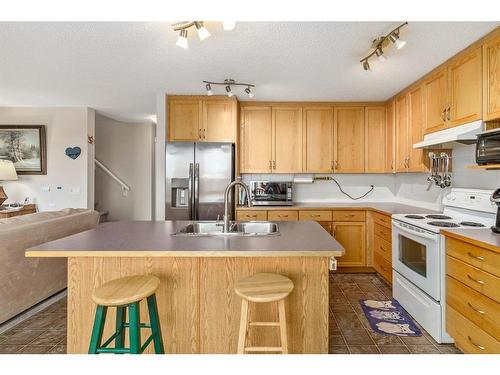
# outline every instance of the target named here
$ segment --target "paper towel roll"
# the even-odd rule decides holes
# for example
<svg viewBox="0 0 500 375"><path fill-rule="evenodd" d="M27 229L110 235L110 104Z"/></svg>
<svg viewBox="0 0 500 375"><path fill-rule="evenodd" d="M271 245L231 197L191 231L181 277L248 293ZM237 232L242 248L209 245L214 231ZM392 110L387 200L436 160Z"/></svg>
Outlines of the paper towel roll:
<svg viewBox="0 0 500 375"><path fill-rule="evenodd" d="M293 182L296 184L310 184L314 182L314 179L312 175L295 175L293 179Z"/></svg>

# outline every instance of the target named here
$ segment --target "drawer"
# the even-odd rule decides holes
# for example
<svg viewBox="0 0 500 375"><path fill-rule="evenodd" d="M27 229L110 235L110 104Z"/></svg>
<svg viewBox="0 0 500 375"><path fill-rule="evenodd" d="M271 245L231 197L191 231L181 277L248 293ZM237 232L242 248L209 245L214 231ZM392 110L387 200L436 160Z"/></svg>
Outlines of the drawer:
<svg viewBox="0 0 500 375"><path fill-rule="evenodd" d="M318 222L318 224L320 224L331 236L332 232L332 223L330 222Z"/></svg>
<svg viewBox="0 0 500 375"><path fill-rule="evenodd" d="M306 211L299 211L299 220L303 221L307 220L320 221L332 221L332 211L308 210Z"/></svg>
<svg viewBox="0 0 500 375"><path fill-rule="evenodd" d="M488 250L468 243L466 242L446 237L446 250L447 254L462 261L482 270L500 277L500 254Z"/></svg>
<svg viewBox="0 0 500 375"><path fill-rule="evenodd" d="M498 321L500 317L500 304L461 283L450 276L446 276L446 302L455 310L482 329L497 340L500 340L500 325Z"/></svg>
<svg viewBox="0 0 500 375"><path fill-rule="evenodd" d="M389 262L392 264L392 245L391 243L376 235L374 237L374 251L378 252L381 255Z"/></svg>
<svg viewBox="0 0 500 375"><path fill-rule="evenodd" d="M263 210L247 210L243 211L237 211L236 216L237 221L254 221L267 220L267 211Z"/></svg>
<svg viewBox="0 0 500 375"><path fill-rule="evenodd" d="M334 210L336 211L332 211L332 221L345 222L362 221L363 223L366 219L366 212L364 211L352 210Z"/></svg>
<svg viewBox="0 0 500 375"><path fill-rule="evenodd" d="M373 219L374 223L384 226L388 228L391 228L392 223L391 222L391 216L384 215L376 212L373 212Z"/></svg>
<svg viewBox="0 0 500 375"><path fill-rule="evenodd" d="M374 227L374 235L379 237L390 243L392 242L392 230L379 224L375 224Z"/></svg>
<svg viewBox="0 0 500 375"><path fill-rule="evenodd" d="M446 307L446 331L455 339L455 343L460 349L466 353L477 354L496 354L500 353L500 342L488 334L447 304Z"/></svg>
<svg viewBox="0 0 500 375"><path fill-rule="evenodd" d="M277 210L269 210L267 214L267 220L272 221L297 221L298 219L298 211L289 211L285 210L281 211Z"/></svg>
<svg viewBox="0 0 500 375"><path fill-rule="evenodd" d="M446 274L452 277L480 293L498 302L500 301L500 278L488 273L459 260L447 255L446 258Z"/></svg>
<svg viewBox="0 0 500 375"><path fill-rule="evenodd" d="M373 266L377 272L378 273L390 284L392 284L392 264L385 259L379 252L375 251L374 250L373 257Z"/></svg>

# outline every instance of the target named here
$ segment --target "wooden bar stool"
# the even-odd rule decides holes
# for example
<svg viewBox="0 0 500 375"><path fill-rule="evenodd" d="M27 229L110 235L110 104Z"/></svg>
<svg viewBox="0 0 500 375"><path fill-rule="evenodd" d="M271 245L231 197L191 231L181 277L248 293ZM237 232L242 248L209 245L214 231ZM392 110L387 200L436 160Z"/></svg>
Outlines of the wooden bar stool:
<svg viewBox="0 0 500 375"><path fill-rule="evenodd" d="M161 283L157 277L150 275L136 275L121 278L110 281L97 288L93 291L92 298L97 305L94 323L89 348L89 354L108 353L124 354L122 353L141 354L149 344L153 341L156 354L164 354L164 350L155 293ZM116 307L116 329L114 334L101 345L107 310L108 307ZM140 322L140 314L139 303L146 297L150 321L149 325ZM151 328L151 336L141 345L140 328ZM125 334L125 328L129 329L130 348L124 348ZM128 308L129 314L129 323L126 323L126 314ZM114 340L115 342L114 348L106 347Z"/></svg>
<svg viewBox="0 0 500 375"><path fill-rule="evenodd" d="M285 302L286 297L290 294L294 287L293 282L288 278L282 275L270 273L260 273L237 281L235 285L235 291L242 299L240 326L237 353L242 355L246 352L281 352L288 355L288 347L286 321ZM255 346L248 347L245 345L249 326L279 326L281 346L277 347ZM278 308L279 322L249 322L249 302L259 303L278 302Z"/></svg>

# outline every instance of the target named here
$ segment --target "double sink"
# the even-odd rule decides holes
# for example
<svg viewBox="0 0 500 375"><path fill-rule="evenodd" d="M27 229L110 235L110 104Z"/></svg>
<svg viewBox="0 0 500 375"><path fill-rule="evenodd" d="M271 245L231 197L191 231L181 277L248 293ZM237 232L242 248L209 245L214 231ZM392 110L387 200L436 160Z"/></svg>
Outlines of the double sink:
<svg viewBox="0 0 500 375"><path fill-rule="evenodd" d="M264 236L279 235L279 226L275 223L264 221L236 222L231 222L228 232L223 232L223 227L219 221L201 221L199 222L194 222L187 225L173 235L178 236Z"/></svg>

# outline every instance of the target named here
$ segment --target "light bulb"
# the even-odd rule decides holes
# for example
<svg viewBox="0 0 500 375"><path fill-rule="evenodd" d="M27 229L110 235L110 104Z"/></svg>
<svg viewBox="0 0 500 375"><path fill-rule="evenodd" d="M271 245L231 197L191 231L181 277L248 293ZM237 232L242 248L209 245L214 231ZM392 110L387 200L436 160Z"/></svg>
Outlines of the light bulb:
<svg viewBox="0 0 500 375"><path fill-rule="evenodd" d="M399 39L398 38L395 42L396 47L397 49L401 49L406 45L406 41Z"/></svg>
<svg viewBox="0 0 500 375"><path fill-rule="evenodd" d="M201 41L209 37L211 35L201 21L195 21L194 23L198 33L199 38Z"/></svg>
<svg viewBox="0 0 500 375"><path fill-rule="evenodd" d="M383 51L380 47L378 48L377 48L375 52L379 60L379 61L384 62L386 59L384 55L383 56Z"/></svg>
<svg viewBox="0 0 500 375"><path fill-rule="evenodd" d="M370 68L370 64L369 66L368 60L364 60L363 63L363 68L365 71L369 71L371 70Z"/></svg>
<svg viewBox="0 0 500 375"><path fill-rule="evenodd" d="M234 95L231 90L231 88L228 84L228 87L227 85L225 89L227 93L228 98L229 97L232 97Z"/></svg>
<svg viewBox="0 0 500 375"><path fill-rule="evenodd" d="M181 30L176 42L176 45L184 49L188 49L187 30L183 29L184 30Z"/></svg>
<svg viewBox="0 0 500 375"><path fill-rule="evenodd" d="M234 29L235 27L235 21L223 21L223 28L225 31L229 31Z"/></svg>
<svg viewBox="0 0 500 375"><path fill-rule="evenodd" d="M244 90L245 92L248 96L249 98L253 98L254 96L254 95L251 90L250 87L248 87Z"/></svg>
<svg viewBox="0 0 500 375"><path fill-rule="evenodd" d="M207 94L207 96L212 96L213 94L211 87L210 83L209 85L208 83L206 86Z"/></svg>

